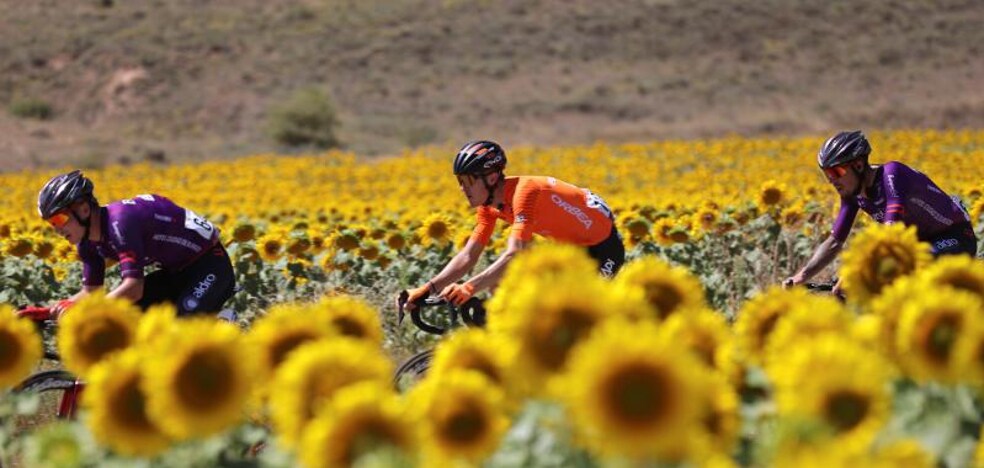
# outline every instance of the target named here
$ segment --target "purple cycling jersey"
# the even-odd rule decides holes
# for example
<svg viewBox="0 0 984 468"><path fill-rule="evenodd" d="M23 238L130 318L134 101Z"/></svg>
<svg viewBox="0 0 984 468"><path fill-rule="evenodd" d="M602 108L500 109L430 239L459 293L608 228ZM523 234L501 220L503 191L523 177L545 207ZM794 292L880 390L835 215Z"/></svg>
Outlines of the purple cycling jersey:
<svg viewBox="0 0 984 468"><path fill-rule="evenodd" d="M166 270L179 270L193 262L218 241L218 229L208 221L191 211L178 206L166 198L156 195L139 195L131 199L118 201L101 208L101 241L83 240L78 246L78 253L83 263L83 285L98 286L104 283L106 259L119 260L121 277L142 279L144 266L156 263Z"/></svg>
<svg viewBox="0 0 984 468"><path fill-rule="evenodd" d="M949 196L925 175L897 161L892 161L875 168L875 180L873 186L866 191L866 196L841 197L841 206L832 231L832 236L840 242L846 240L853 224L859 208L869 214L875 221L885 224L901 222L908 226L916 226L918 238L923 241L927 241L935 235L957 224L970 222L969 216L958 200Z"/></svg>

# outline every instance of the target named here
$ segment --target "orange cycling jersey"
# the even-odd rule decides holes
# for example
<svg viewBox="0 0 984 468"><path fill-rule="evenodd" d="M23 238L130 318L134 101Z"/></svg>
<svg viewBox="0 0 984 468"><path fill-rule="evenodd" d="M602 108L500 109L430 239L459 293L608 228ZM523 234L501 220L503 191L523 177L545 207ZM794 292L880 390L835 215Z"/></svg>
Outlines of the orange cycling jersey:
<svg viewBox="0 0 984 468"><path fill-rule="evenodd" d="M482 206L477 208L477 224L470 238L484 246L489 242L497 219L502 219L513 225L511 236L522 241L530 241L534 233L563 242L586 246L599 244L611 235L613 217L610 210L601 198L589 191L551 177L537 176L506 177L504 203L498 207Z"/></svg>

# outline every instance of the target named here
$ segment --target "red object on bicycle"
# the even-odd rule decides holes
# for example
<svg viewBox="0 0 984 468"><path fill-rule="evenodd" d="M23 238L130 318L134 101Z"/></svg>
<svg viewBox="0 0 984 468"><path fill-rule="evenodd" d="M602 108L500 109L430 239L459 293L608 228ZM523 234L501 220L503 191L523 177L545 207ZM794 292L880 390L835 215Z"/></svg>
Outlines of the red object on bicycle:
<svg viewBox="0 0 984 468"><path fill-rule="evenodd" d="M34 321L43 321L52 319L52 313L50 307L30 306L17 311L17 315L20 317L25 317Z"/></svg>

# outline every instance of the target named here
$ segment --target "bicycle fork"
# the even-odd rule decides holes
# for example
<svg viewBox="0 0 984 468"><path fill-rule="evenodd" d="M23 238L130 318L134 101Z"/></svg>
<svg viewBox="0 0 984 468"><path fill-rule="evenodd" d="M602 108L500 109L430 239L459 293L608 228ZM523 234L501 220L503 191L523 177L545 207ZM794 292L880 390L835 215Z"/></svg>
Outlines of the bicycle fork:
<svg viewBox="0 0 984 468"><path fill-rule="evenodd" d="M58 419L74 419L78 408L78 404L85 385L81 380L76 379L74 384L70 389L66 390L62 397L57 415Z"/></svg>

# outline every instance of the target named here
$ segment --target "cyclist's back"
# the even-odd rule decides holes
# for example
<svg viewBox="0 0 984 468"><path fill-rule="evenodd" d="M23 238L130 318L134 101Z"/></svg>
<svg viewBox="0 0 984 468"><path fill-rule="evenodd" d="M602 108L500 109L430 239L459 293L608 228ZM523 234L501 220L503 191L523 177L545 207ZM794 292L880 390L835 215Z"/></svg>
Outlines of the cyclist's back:
<svg viewBox="0 0 984 468"><path fill-rule="evenodd" d="M529 241L534 233L563 242L586 246L595 245L605 240L612 231L612 213L600 198L589 191L551 177L541 176L505 177L505 202L499 207L481 206L476 209L478 221L472 237L486 245L493 232L496 219L503 219L518 231L512 234L525 241Z"/></svg>
<svg viewBox="0 0 984 468"><path fill-rule="evenodd" d="M863 210L879 223L901 222L908 226L915 226L919 240L933 244L934 252L958 246L952 244L964 238L971 239L973 231L969 216L958 200L948 195L924 174L898 161L892 161L872 168L875 172L874 183L861 195L841 198L841 208L832 232L833 236L840 241L846 240L858 210ZM976 245L963 247L976 251Z"/></svg>
<svg viewBox="0 0 984 468"><path fill-rule="evenodd" d="M84 240L77 247L84 266L83 277L86 285L102 285L104 272L104 257L119 261L121 277L143 278L143 267L157 263L165 270L178 271L188 266L218 243L218 230L210 223L189 210L181 208L165 197L147 194L129 199L118 201L101 208L103 214L101 218L103 237L99 242Z"/></svg>

